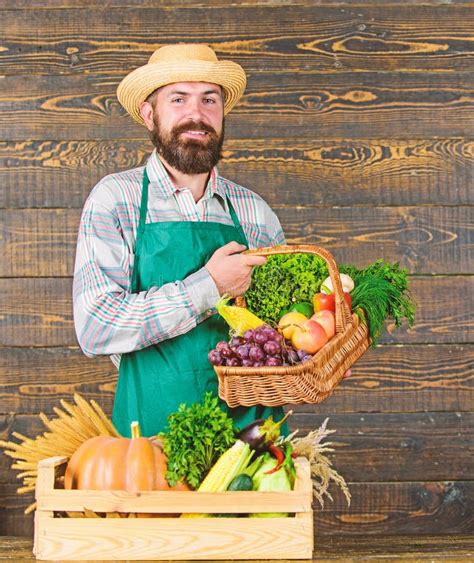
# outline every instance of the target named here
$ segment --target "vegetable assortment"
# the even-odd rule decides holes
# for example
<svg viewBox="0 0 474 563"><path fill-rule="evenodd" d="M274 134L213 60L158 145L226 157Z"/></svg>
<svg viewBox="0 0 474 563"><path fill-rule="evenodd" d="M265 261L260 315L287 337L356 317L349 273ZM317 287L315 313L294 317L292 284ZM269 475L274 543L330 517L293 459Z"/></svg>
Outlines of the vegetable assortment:
<svg viewBox="0 0 474 563"><path fill-rule="evenodd" d="M274 327L283 316L291 311L302 312L301 303L312 303L315 313L324 310L335 311L334 294L326 262L317 255L305 253L272 255L267 258L267 263L253 270L251 287L244 293L248 309L263 321ZM381 259L362 269L352 265L338 265L345 299L350 309L361 317L368 325L372 346L376 345L385 321L393 320L398 328L405 318L409 327L413 326L416 307L408 292L408 271L400 267L398 262L392 263Z"/></svg>

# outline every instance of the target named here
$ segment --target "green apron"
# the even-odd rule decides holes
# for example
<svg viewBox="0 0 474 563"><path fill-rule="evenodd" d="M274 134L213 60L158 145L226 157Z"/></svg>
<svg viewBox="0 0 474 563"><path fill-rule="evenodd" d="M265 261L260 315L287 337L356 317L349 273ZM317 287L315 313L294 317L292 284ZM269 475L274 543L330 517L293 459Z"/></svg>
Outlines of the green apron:
<svg viewBox="0 0 474 563"><path fill-rule="evenodd" d="M181 403L190 404L201 401L205 392L211 391L217 394L217 377L207 358L208 352L221 340L229 340L229 327L219 315L214 314L186 333L140 350L122 355L119 370L119 375L113 411L113 423L122 436L130 436L130 422L138 420L143 436L151 436L166 429L168 415L176 411ZM233 226L214 222L172 221L145 223L147 213L149 180L145 169L143 179L139 226L137 231L136 248L132 282L132 293L144 291L183 279L204 266L216 249L232 241L248 245L245 235L229 199L227 199ZM257 418L266 418L272 414L275 421L281 420L284 409L259 406L230 408L221 400L221 407L231 415L237 428L242 428Z"/></svg>

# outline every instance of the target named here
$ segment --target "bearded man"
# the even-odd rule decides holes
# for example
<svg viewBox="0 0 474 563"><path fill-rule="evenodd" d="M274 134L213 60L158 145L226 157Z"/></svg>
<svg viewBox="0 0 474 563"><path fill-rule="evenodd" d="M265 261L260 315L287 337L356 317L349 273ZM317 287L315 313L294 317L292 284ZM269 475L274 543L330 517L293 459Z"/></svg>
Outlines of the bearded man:
<svg viewBox="0 0 474 563"><path fill-rule="evenodd" d="M151 57L148 63L127 75L117 88L118 99L133 119L147 127L155 149L144 166L104 177L92 190L85 204L80 224L74 279L74 318L77 337L83 351L87 356L110 355L119 371L112 421L123 436L130 436L130 421L138 420L144 436L150 436L165 429L168 414L176 411L180 404L200 401L207 391L217 392L217 377L206 356L219 340L228 340L228 326L215 312L214 305L222 294L236 296L244 293L250 285L252 268L265 262L265 258L241 254L244 249L283 244L285 240L278 218L262 198L255 193L220 176L216 166L220 158L224 134L224 118L244 93L246 78L243 69L234 62L218 60L212 48L197 44L180 44L161 47ZM281 408L254 407L227 409L238 428L260 417L272 415L276 421L284 415Z"/></svg>

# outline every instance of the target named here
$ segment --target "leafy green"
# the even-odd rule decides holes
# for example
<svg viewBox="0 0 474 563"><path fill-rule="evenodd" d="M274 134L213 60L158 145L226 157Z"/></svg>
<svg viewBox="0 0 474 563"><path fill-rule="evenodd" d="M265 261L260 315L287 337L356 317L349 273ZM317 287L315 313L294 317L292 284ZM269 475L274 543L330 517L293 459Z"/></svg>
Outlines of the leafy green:
<svg viewBox="0 0 474 563"><path fill-rule="evenodd" d="M277 324L280 311L296 303L307 301L311 302L314 295L319 289L322 282L329 275L326 263L323 259L313 254L305 253L270 255L265 264L253 270L251 286L244 295L249 309L261 319L268 323L273 325Z"/></svg>
<svg viewBox="0 0 474 563"><path fill-rule="evenodd" d="M164 451L168 458L168 467L166 478L170 485L174 486L179 481L184 480L194 488L198 487L210 469L221 455L235 443L237 430L233 428L233 420L220 408L217 396L208 392L201 403L195 403L188 406L184 403L179 406L178 411L168 416L167 432L159 436L164 440Z"/></svg>
<svg viewBox="0 0 474 563"><path fill-rule="evenodd" d="M381 259L363 269L359 269L352 265L340 266L340 272L350 275L354 281L355 287L351 293L353 310L363 309L368 323L372 346L375 346L380 335L385 320L392 319L397 327L401 326L403 318L407 320L409 328L414 325L416 305L410 297L408 291L408 270L401 268L398 262L392 264Z"/></svg>

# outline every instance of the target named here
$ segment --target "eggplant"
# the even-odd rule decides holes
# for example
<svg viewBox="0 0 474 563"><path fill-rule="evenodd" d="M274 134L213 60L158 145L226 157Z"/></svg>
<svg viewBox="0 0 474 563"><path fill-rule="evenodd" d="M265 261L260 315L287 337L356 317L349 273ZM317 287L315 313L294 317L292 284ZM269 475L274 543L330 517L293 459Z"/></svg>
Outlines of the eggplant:
<svg viewBox="0 0 474 563"><path fill-rule="evenodd" d="M242 429L238 435L239 439L248 444L255 452L254 457L259 455L268 450L268 448L280 435L280 427L294 411L290 410L281 420L275 423L272 416L268 417L268 419L257 419Z"/></svg>

